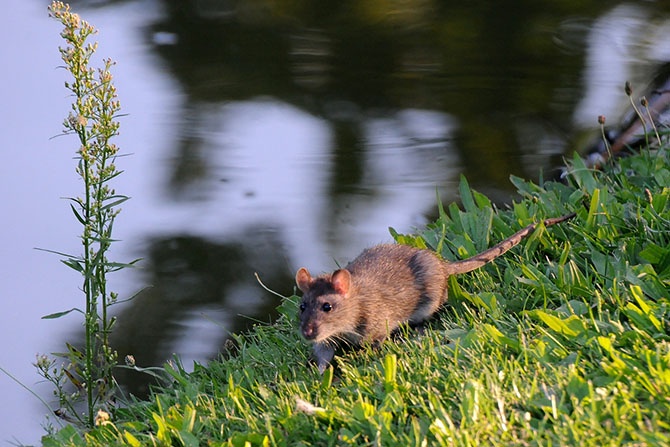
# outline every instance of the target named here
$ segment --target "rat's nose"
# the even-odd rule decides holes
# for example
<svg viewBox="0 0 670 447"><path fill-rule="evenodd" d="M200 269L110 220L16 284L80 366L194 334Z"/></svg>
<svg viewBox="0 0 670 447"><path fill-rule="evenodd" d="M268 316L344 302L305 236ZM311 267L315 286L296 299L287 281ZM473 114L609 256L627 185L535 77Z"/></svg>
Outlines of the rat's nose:
<svg viewBox="0 0 670 447"><path fill-rule="evenodd" d="M307 324L302 327L302 335L308 340L314 339L316 336L316 329L314 325L312 324Z"/></svg>

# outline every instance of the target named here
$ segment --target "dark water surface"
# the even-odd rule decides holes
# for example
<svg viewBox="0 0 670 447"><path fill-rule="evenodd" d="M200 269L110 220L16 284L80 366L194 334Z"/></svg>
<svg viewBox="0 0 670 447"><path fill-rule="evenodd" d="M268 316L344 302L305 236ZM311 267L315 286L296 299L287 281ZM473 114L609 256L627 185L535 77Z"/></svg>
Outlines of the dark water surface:
<svg viewBox="0 0 670 447"><path fill-rule="evenodd" d="M291 294L295 269L304 265L317 273L347 262L368 245L389 240L389 225L404 233L429 221L436 211L436 190L445 202L457 201L456 188L460 174L502 206L514 199L509 175L535 179L550 176L562 157L587 147L602 113L614 125L625 109L624 81L631 80L641 93L646 82L670 60L670 8L666 2L551 1L496 1L444 2L425 0L395 2L349 1L126 1L74 2L73 7L100 30L98 55L115 59L116 84L124 113L117 143L130 156L117 160L124 172L115 185L118 192L132 196L117 221L118 243L113 253L120 261L143 257L140 269L115 275L113 287L123 297L150 285L134 302L119 308L119 322L114 339L121 356L131 352L141 366L159 365L175 352L188 364L214 357L230 333L243 330L255 321L270 321L279 302L256 283L254 271L276 292ZM32 250L35 246L78 253L78 229L63 198L81 190L74 173L76 140L54 136L69 108L57 48L59 27L46 17L46 1L11 2L6 15L14 18L1 28L3 69L0 141L5 155L0 180L5 205L0 292L2 296L0 366L48 397L48 388L38 386L31 364L35 354L59 350L80 337L81 321L73 315L58 321L39 321L41 315L81 305L79 279L52 256ZM0 440L37 441L45 409L8 377L0 375L4 400L0 412ZM141 394L145 384L124 376L131 390Z"/></svg>

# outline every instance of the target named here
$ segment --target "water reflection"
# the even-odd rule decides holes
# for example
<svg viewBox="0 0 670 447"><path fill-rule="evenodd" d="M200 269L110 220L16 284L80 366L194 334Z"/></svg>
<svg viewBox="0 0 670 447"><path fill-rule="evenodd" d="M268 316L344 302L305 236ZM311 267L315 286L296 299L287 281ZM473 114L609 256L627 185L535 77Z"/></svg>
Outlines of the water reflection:
<svg viewBox="0 0 670 447"><path fill-rule="evenodd" d="M587 36L590 47L585 64L584 76L585 80L581 100L573 115L576 128L588 127L599 114L606 114L612 118L620 118L622 99L627 100L622 94L625 81L630 81L637 86L636 95L643 95L645 85L655 74L656 67L670 61L670 22L667 15L635 3L624 3L604 12L592 25Z"/></svg>

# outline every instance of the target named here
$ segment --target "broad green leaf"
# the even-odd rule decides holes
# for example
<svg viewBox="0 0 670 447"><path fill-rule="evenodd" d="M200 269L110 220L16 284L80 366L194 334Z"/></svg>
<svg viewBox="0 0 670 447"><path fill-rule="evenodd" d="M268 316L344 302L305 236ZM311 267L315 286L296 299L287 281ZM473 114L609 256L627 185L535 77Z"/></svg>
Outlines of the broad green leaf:
<svg viewBox="0 0 670 447"><path fill-rule="evenodd" d="M539 186L533 184L533 183L519 177L510 174L510 182L514 185L518 192L521 196L530 197L535 197L538 192L542 190Z"/></svg>
<svg viewBox="0 0 670 447"><path fill-rule="evenodd" d="M498 314L499 308L496 294L491 292L483 292L479 294L479 299L483 302L484 306L487 310L487 311L495 316Z"/></svg>
<svg viewBox="0 0 670 447"><path fill-rule="evenodd" d="M166 422L161 415L160 415L152 411L151 415L157 426L156 436L159 441L168 445L171 445L171 441L170 432L168 426Z"/></svg>
<svg viewBox="0 0 670 447"><path fill-rule="evenodd" d="M374 406L368 402L364 401L357 401L354 405L352 409L352 413L354 418L359 421L366 421L370 418L374 416L376 411Z"/></svg>
<svg viewBox="0 0 670 447"><path fill-rule="evenodd" d="M592 386L575 372L573 371L569 382L567 386L567 391L570 395L574 397L579 401L581 401L591 393L591 388Z"/></svg>
<svg viewBox="0 0 670 447"><path fill-rule="evenodd" d="M459 188L459 192L463 206L466 212L474 212L478 209L475 203L472 192L465 176L461 174L460 179Z"/></svg>
<svg viewBox="0 0 670 447"><path fill-rule="evenodd" d="M556 309L556 312L560 313L566 316L573 315L583 316L587 314L589 310L588 306L584 303L580 301L574 300L570 300L565 304Z"/></svg>
<svg viewBox="0 0 670 447"><path fill-rule="evenodd" d="M132 434L126 430L124 430L123 435L127 443L132 447L139 447L141 446L141 442Z"/></svg>
<svg viewBox="0 0 670 447"><path fill-rule="evenodd" d="M652 264L657 264L666 256L670 253L670 249L666 247L661 247L653 243L648 243L645 247L639 254L642 259Z"/></svg>
<svg viewBox="0 0 670 447"><path fill-rule="evenodd" d="M666 170L662 168L654 170L654 177L656 181L660 186L665 187L670 186L670 171L666 166ZM659 162L661 159L659 156Z"/></svg>
<svg viewBox="0 0 670 447"><path fill-rule="evenodd" d="M490 311L487 305L478 295L470 293L461 287L454 275L448 278L449 284L449 293L450 299L456 300L461 299L469 302L488 311Z"/></svg>
<svg viewBox="0 0 670 447"><path fill-rule="evenodd" d="M492 211L492 203L490 199L485 195L474 190L472 191L474 199L477 205L480 209L491 209Z"/></svg>
<svg viewBox="0 0 670 447"><path fill-rule="evenodd" d="M44 437L42 440L42 445L48 447L70 446L73 447L83 447L87 444L85 440L76 428L72 425L66 425L65 427L53 435Z"/></svg>
<svg viewBox="0 0 670 447"><path fill-rule="evenodd" d="M578 317L574 315L571 316L566 319L562 319L544 311L538 309L528 313L538 318L554 331L568 337L575 337L584 333L585 329L583 321Z"/></svg>
<svg viewBox="0 0 670 447"><path fill-rule="evenodd" d="M320 386L321 390L324 391L328 390L331 388L334 375L334 369L331 365L330 367L326 368L322 375Z"/></svg>
<svg viewBox="0 0 670 447"><path fill-rule="evenodd" d="M390 227L388 229L391 235L398 244L406 245L418 248L423 249L427 248L426 242L422 236L416 235L407 235L398 233L394 228Z"/></svg>
<svg viewBox="0 0 670 447"><path fill-rule="evenodd" d="M663 331L663 325L661 322L653 313L651 305L645 300L641 288L634 285L630 287L631 293L639 306L632 303L627 303L624 309L626 315L634 321L640 328L648 331L651 333L655 331L662 333Z"/></svg>
<svg viewBox="0 0 670 447"><path fill-rule="evenodd" d="M614 369L617 374L622 374L626 369L626 364L620 357L617 353L613 346L610 338L602 336L598 336L597 339L598 343L606 352L609 356L613 363Z"/></svg>
<svg viewBox="0 0 670 447"><path fill-rule="evenodd" d="M189 432L182 430L180 431L179 432L179 437L185 447L199 447L200 443L198 438L196 436Z"/></svg>
<svg viewBox="0 0 670 447"><path fill-rule="evenodd" d="M177 381L183 386L186 387L188 384L188 380L183 374L178 364L176 369L174 363L170 361L165 363L163 367L166 373L167 373Z"/></svg>
<svg viewBox="0 0 670 447"><path fill-rule="evenodd" d="M653 208L659 212L663 211L665 208L667 203L670 198L670 188L664 187L661 193L653 195L651 205L652 203ZM670 171L666 169L669 173Z"/></svg>
<svg viewBox="0 0 670 447"><path fill-rule="evenodd" d="M594 170L586 167L585 163L578 152L575 152L572 161L572 166L569 171L570 177L574 179L577 184L581 189L585 189L588 194L592 193L592 191L596 189L599 183L593 175Z"/></svg>
<svg viewBox="0 0 670 447"><path fill-rule="evenodd" d="M499 329L494 326L490 324L484 324L482 327L483 331L489 335L493 341L501 345L507 346L515 350L519 350L519 345L518 341L504 335Z"/></svg>
<svg viewBox="0 0 670 447"><path fill-rule="evenodd" d="M524 204L519 203L515 203L513 206L514 216L517 222L528 222L530 219L528 212L528 210Z"/></svg>
<svg viewBox="0 0 670 447"><path fill-rule="evenodd" d="M638 255L644 260L655 266L658 275L665 276L670 269L670 248L666 247L662 247L654 243L648 243L645 247Z"/></svg>

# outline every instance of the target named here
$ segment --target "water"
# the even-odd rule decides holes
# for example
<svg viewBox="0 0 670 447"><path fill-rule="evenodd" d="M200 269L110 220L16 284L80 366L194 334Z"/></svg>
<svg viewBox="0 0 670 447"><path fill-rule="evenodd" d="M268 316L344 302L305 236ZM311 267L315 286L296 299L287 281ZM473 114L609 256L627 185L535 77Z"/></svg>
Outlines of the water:
<svg viewBox="0 0 670 447"><path fill-rule="evenodd" d="M670 10L660 2L612 3L605 10L599 1L536 6L536 2L471 2L437 6L437 2L395 2L396 10L382 11L366 2L307 2L263 7L261 0L239 3L236 16L219 9L223 2L139 1L79 3L74 7L99 29L99 55L116 59L115 76L125 116L117 143L129 156L117 161L124 173L116 185L118 192L132 196L118 219L114 256L121 261L142 257L141 269L115 275L113 286L123 297L150 285L133 304L120 308L115 342L120 354L133 353L140 366L157 365L176 352L188 363L212 358L230 333L242 330L255 321L270 321L278 298L262 290L253 276L256 271L271 289L292 294L294 270L303 265L318 273L347 262L365 246L389 240L389 225L404 233L427 222L436 212L436 190L445 202L455 201L459 174L465 174L472 185L502 205L513 199L509 174L537 178L541 169L547 176L565 154L585 147L601 114L614 124L626 105L621 86L628 79L640 90L657 66L670 60ZM46 17L46 2L26 1L6 4L2 36L3 71L0 144L5 154L0 180L4 200L0 292L2 297L0 365L48 399L49 387L39 386L32 366L36 353L55 352L81 336L81 321L74 315L55 321L41 321L42 315L81 305L79 278L37 247L78 253L78 229L63 197L80 192L71 157L76 141L55 136L69 107L58 52L58 25ZM3 403L0 407L0 441L38 442L46 409L6 375L0 375ZM145 386L135 378L123 378L139 394Z"/></svg>

